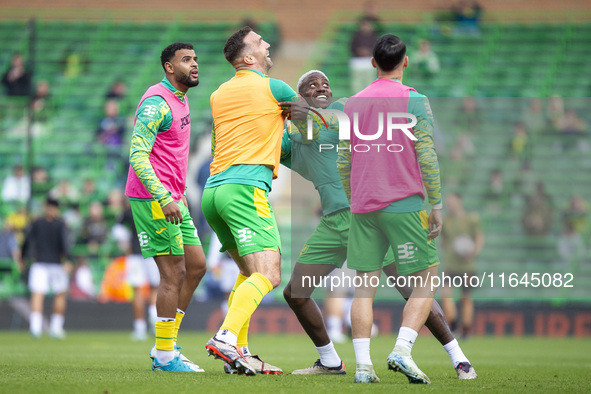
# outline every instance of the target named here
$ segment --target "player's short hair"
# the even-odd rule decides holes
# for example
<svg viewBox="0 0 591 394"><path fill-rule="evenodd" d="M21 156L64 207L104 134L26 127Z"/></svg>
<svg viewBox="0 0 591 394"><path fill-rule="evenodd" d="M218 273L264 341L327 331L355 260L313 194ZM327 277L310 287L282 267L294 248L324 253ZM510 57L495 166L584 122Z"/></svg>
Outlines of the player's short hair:
<svg viewBox="0 0 591 394"><path fill-rule="evenodd" d="M380 69L384 71L392 71L404 60L406 53L406 46L399 37L391 34L385 34L376 41L373 51L373 58Z"/></svg>
<svg viewBox="0 0 591 394"><path fill-rule="evenodd" d="M177 50L185 49L194 50L194 46L190 43L175 42L164 48L161 54L161 64L164 70L166 71L165 67L165 63L169 62L175 55Z"/></svg>
<svg viewBox="0 0 591 394"><path fill-rule="evenodd" d="M51 206L58 208L59 208L59 200L51 196L47 196L46 201L46 205Z"/></svg>
<svg viewBox="0 0 591 394"><path fill-rule="evenodd" d="M249 26L244 26L239 30L227 39L223 51L225 57L228 62L232 64L241 56L246 46L244 39L253 29Z"/></svg>
<svg viewBox="0 0 591 394"><path fill-rule="evenodd" d="M313 74L319 74L323 77L328 81L329 81L329 79L324 72L323 72L319 70L310 70L302 75L299 79L297 85L297 91L300 92L300 89L304 83L308 78L310 76Z"/></svg>

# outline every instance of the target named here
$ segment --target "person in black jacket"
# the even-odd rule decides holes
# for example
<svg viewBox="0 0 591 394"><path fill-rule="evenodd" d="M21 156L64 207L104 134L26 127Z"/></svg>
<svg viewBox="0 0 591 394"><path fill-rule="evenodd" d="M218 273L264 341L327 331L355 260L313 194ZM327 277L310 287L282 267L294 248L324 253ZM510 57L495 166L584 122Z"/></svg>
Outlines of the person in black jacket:
<svg viewBox="0 0 591 394"><path fill-rule="evenodd" d="M33 261L29 273L29 287L31 294L30 333L37 338L42 335L43 327L43 305L45 295L51 290L54 295L53 312L51 316L49 335L54 338L63 339L65 335L63 327L65 318L66 302L66 295L68 288L68 275L73 267L69 261L69 253L67 229L65 222L61 219L58 201L49 197L46 201L44 209L44 215L33 222L30 227L25 238L22 255L29 258Z"/></svg>

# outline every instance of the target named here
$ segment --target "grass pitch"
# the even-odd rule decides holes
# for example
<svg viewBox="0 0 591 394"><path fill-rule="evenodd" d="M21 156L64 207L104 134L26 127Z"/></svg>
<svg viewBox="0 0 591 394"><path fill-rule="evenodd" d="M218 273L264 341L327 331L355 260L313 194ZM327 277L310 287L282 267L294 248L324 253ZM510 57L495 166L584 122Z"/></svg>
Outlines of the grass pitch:
<svg viewBox="0 0 591 394"><path fill-rule="evenodd" d="M131 342L129 332L68 332L67 340L59 341L45 337L35 340L25 332L4 331L0 333L0 393L161 393L165 392L242 393L252 392L263 393L305 392L324 393L361 392L391 392L398 390L449 392L489 391L504 392L544 391L551 392L591 391L591 341L587 339L475 338L461 344L464 351L476 368L479 378L473 381L459 381L446 353L434 338L422 335L413 349L413 357L419 366L431 379L432 385L409 385L404 375L387 370L386 359L395 341L394 336L380 336L373 339L371 345L374 367L381 380L379 384L353 384L355 365L353 348L350 341L336 346L348 369L346 376L300 376L286 374L293 370L310 366L318 357L311 342L306 336L252 336L249 346L266 360L283 368L285 374L281 376L262 376L250 377L224 374L222 362L206 356L204 345L211 334L181 331L180 341L184 354L205 369L207 373L155 373L150 370L151 361L148 357L150 342Z"/></svg>

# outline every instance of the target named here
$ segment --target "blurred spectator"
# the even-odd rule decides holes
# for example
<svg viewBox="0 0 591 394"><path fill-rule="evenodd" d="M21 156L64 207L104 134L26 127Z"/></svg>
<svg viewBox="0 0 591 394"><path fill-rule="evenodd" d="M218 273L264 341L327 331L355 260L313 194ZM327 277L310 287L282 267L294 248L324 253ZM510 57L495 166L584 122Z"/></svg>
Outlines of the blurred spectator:
<svg viewBox="0 0 591 394"><path fill-rule="evenodd" d="M441 169L443 174L445 174L446 185L451 188L453 188L464 185L467 179L469 169L468 165L468 161L464 159L463 153L460 147L456 145L451 149L449 158L445 160L441 160Z"/></svg>
<svg viewBox="0 0 591 394"><path fill-rule="evenodd" d="M6 221L2 222L0 218L0 271L12 271L12 267L16 265L21 272L24 268L20 256L20 248L13 230L10 226L9 222Z"/></svg>
<svg viewBox="0 0 591 394"><path fill-rule="evenodd" d="M557 251L563 263L568 264L577 264L582 261L586 254L586 249L582 235L576 231L575 232L574 223L564 220L564 229L557 242Z"/></svg>
<svg viewBox="0 0 591 394"><path fill-rule="evenodd" d="M532 144L529 140L528 132L525 126L522 122L516 122L514 125L514 132L509 151L512 158L517 159L521 163L527 160L531 159L532 153Z"/></svg>
<svg viewBox="0 0 591 394"><path fill-rule="evenodd" d="M375 31L380 35L384 30L381 24L381 21L378 15L377 8L375 2L371 0L367 0L369 1L364 2L363 7L362 14L359 20L367 20L372 22L374 31Z"/></svg>
<svg viewBox="0 0 591 394"><path fill-rule="evenodd" d="M24 59L21 54L17 53L12 58L10 68L5 73L2 78L2 83L5 87L7 96L29 96L31 89L31 74L26 69Z"/></svg>
<svg viewBox="0 0 591 394"><path fill-rule="evenodd" d="M453 17L456 24L456 30L458 33L469 34L480 34L479 24L482 13L482 8L478 2L474 0L473 1L467 0L459 0L452 9Z"/></svg>
<svg viewBox="0 0 591 394"><path fill-rule="evenodd" d="M480 131L482 123L482 114L480 110L477 105L476 99L473 97L465 97L462 102L462 105L459 114L457 118L457 124L459 132L464 132L470 134ZM413 60L414 63L414 57Z"/></svg>
<svg viewBox="0 0 591 394"><path fill-rule="evenodd" d="M62 204L66 206L79 203L80 194L77 188L70 183L67 179L63 179L54 187L50 190L49 195L54 199L58 200Z"/></svg>
<svg viewBox="0 0 591 394"><path fill-rule="evenodd" d="M127 87L125 83L119 80L116 80L110 87L108 91L104 97L108 100L112 99L119 100L125 98L127 91Z"/></svg>
<svg viewBox="0 0 591 394"><path fill-rule="evenodd" d="M544 184L538 181L535 192L527 197L524 211L522 217L522 222L525 233L529 236L544 236L549 234L552 228L554 208L550 196L546 193Z"/></svg>
<svg viewBox="0 0 591 394"><path fill-rule="evenodd" d="M32 191L34 196L46 196L51 188L51 182L47 170L43 167L37 166L32 169Z"/></svg>
<svg viewBox="0 0 591 394"><path fill-rule="evenodd" d="M517 171L515 175L514 182L513 195L517 198L523 198L523 196L528 196L535 193L538 178L535 173L531 167L529 160L525 160L522 165L520 171Z"/></svg>
<svg viewBox="0 0 591 394"><path fill-rule="evenodd" d="M67 78L75 78L79 76L84 70L85 66L85 62L84 58L81 53L76 50L71 48L67 52L67 54L63 60L64 70L64 76Z"/></svg>
<svg viewBox="0 0 591 394"><path fill-rule="evenodd" d="M509 194L509 190L506 184L501 170L496 169L491 172L489 180L489 184L485 193L484 198L487 210L494 213L499 213L507 204Z"/></svg>
<svg viewBox="0 0 591 394"><path fill-rule="evenodd" d="M66 303L66 293L68 289L68 275L72 269L69 260L69 250L67 228L60 216L59 204L57 200L48 197L45 206L44 215L33 222L28 232L22 249L24 257L31 258L33 262L29 271L29 287L31 294L30 333L37 338L42 335L43 309L44 296L51 291L54 295L54 306L50 324L50 337L61 339L65 338L64 326Z"/></svg>
<svg viewBox="0 0 591 394"><path fill-rule="evenodd" d="M470 136L470 134L466 133L460 133L457 137L456 143L456 147L461 150L463 158L469 158L474 156L475 152L475 147Z"/></svg>
<svg viewBox="0 0 591 394"><path fill-rule="evenodd" d="M126 199L122 190L115 188L109 191L107 198L107 202L105 212L105 218L110 221L114 221L114 220L122 215L125 209L125 201Z"/></svg>
<svg viewBox="0 0 591 394"><path fill-rule="evenodd" d="M63 218L69 230L69 241L72 246L77 243L81 236L82 228L84 221L80 211L80 205L75 203L69 205L64 211Z"/></svg>
<svg viewBox="0 0 591 394"><path fill-rule="evenodd" d="M16 207L10 212L6 216L6 221L9 227L11 228L15 235L18 243L22 245L24 241L24 236L25 230L28 224L28 217L25 203L18 203Z"/></svg>
<svg viewBox="0 0 591 394"><path fill-rule="evenodd" d="M351 43L351 52L353 57L371 58L373 54L373 48L378 36L370 19L365 18L360 21L359 28L353 36Z"/></svg>
<svg viewBox="0 0 591 394"><path fill-rule="evenodd" d="M123 137L125 130L125 119L119 115L119 106L117 100L111 99L106 101L104 108L105 116L100 120L97 135L98 141L104 145L117 146L121 146Z"/></svg>
<svg viewBox="0 0 591 394"><path fill-rule="evenodd" d="M69 297L76 300L90 300L95 299L96 293L92 271L85 258L81 257L77 261L75 270L72 275L70 286Z"/></svg>
<svg viewBox="0 0 591 394"><path fill-rule="evenodd" d="M108 226L105 220L103 210L104 212L103 205L99 202L94 202L90 204L88 217L85 220L82 228L81 241L87 245L89 254L92 256L97 256L101 245L106 241L108 234Z"/></svg>
<svg viewBox="0 0 591 394"><path fill-rule="evenodd" d="M564 116L564 102L561 96L553 96L548 99L548 108L547 110L548 118L553 129L558 131L558 123Z"/></svg>
<svg viewBox="0 0 591 394"><path fill-rule="evenodd" d="M568 204L563 211L562 214L565 226L570 225L575 232L582 234L586 234L588 230L588 226L589 204L579 195L573 195Z"/></svg>
<svg viewBox="0 0 591 394"><path fill-rule="evenodd" d="M419 74L421 78L429 79L435 75L439 72L440 68L439 58L431 48L431 45L429 41L422 39L419 42L419 49L411 56L413 64Z"/></svg>
<svg viewBox="0 0 591 394"><path fill-rule="evenodd" d="M444 225L442 231L442 244L444 252L444 269L447 276L453 277L465 275L469 278L476 275L476 257L483 248L485 239L478 213L474 212L469 212L464 209L461 196L455 193L449 193L446 199L447 214L444 220ZM466 338L470 334L474 313L474 307L470 292L470 286L464 286L462 290L461 307L461 329L462 337ZM452 331L456 331L458 327L458 315L453 295L453 287L442 287L441 291L443 311L449 322Z"/></svg>
<svg viewBox="0 0 591 394"><path fill-rule="evenodd" d="M544 112L541 100L538 98L531 98L529 105L523 113L522 118L522 122L530 133L534 137L539 135L545 132L549 127L547 118Z"/></svg>
<svg viewBox="0 0 591 394"><path fill-rule="evenodd" d="M96 187L95 181L91 178L86 178L83 183L82 188L81 194L80 201L81 206L85 207L89 206L91 202L102 201Z"/></svg>
<svg viewBox="0 0 591 394"><path fill-rule="evenodd" d="M351 88L354 94L364 88L376 78L376 72L371 63L371 58L373 54L373 48L378 36L377 32L375 31L373 23L370 19L365 18L360 21L359 28L352 37L351 46L351 51L352 57L349 62L351 73Z"/></svg>
<svg viewBox="0 0 591 394"><path fill-rule="evenodd" d="M47 122L52 111L50 100L51 100L50 91L50 84L46 81L40 81L36 86L35 94L31 103L33 114L34 122L40 122L42 123Z"/></svg>
<svg viewBox="0 0 591 394"><path fill-rule="evenodd" d="M20 202L25 202L29 199L31 190L30 189L30 180L28 175L24 173L23 165L18 164L13 167L13 174L8 176L4 181L2 189L2 200L6 202L11 202L15 201Z"/></svg>
<svg viewBox="0 0 591 394"><path fill-rule="evenodd" d="M587 140L580 137L585 137L587 126L585 121L579 117L575 110L565 110L564 117L556 119L555 125L558 131L562 136L561 141L562 139L561 148L564 149L572 149L576 148L583 152L587 152L589 149L589 144Z"/></svg>

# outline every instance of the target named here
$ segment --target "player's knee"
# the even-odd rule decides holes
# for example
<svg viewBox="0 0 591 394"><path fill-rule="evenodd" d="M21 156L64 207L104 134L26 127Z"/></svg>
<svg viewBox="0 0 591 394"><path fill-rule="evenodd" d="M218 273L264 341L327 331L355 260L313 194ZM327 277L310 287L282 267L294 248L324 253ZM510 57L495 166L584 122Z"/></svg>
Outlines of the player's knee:
<svg viewBox="0 0 591 394"><path fill-rule="evenodd" d="M186 271L185 278L189 280L201 280L205 274L207 270L207 268L205 264L201 265L201 264L197 265L193 265L189 267L185 267Z"/></svg>
<svg viewBox="0 0 591 394"><path fill-rule="evenodd" d="M266 275L268 280L270 281L270 282L274 289L275 288L279 286L281 282L281 276L280 272L273 272Z"/></svg>
<svg viewBox="0 0 591 394"><path fill-rule="evenodd" d="M289 282L284 289L283 294L284 298L289 305L292 299L291 296L291 285Z"/></svg>
<svg viewBox="0 0 591 394"><path fill-rule="evenodd" d="M288 304L292 307L296 306L301 303L302 299L300 298L294 297L293 294L291 282L286 285L286 286L283 292L284 299L285 299Z"/></svg>
<svg viewBox="0 0 591 394"><path fill-rule="evenodd" d="M172 261L168 264L162 264L160 270L160 275L161 285L164 281L164 283L175 287L182 285L186 274L186 270L183 258L178 260Z"/></svg>

